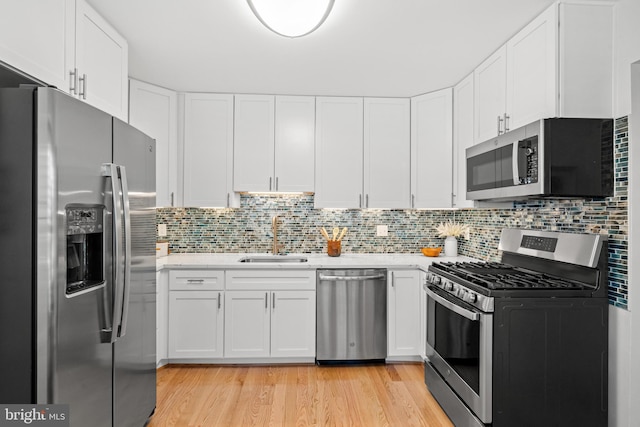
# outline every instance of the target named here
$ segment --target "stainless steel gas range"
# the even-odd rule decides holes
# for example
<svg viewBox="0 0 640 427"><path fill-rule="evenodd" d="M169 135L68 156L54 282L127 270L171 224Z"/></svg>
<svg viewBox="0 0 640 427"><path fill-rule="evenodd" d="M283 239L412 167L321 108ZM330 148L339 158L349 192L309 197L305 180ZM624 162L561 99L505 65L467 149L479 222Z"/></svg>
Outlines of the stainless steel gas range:
<svg viewBox="0 0 640 427"><path fill-rule="evenodd" d="M608 311L607 288L607 239L600 235L505 229L500 238L501 262L441 262L430 265L425 286L427 297L427 346L425 366L425 381L428 388L457 427L470 426L606 426L607 422Z"/></svg>

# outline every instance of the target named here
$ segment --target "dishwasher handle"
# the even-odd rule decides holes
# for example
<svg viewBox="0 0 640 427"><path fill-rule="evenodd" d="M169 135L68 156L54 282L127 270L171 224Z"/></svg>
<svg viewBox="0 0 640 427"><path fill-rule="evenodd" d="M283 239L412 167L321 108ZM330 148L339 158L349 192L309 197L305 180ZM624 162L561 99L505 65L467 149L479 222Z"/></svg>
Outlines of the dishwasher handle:
<svg viewBox="0 0 640 427"><path fill-rule="evenodd" d="M319 274L319 279L325 281L359 281L372 280L385 279L385 274L364 275L360 276L333 276L329 275Z"/></svg>

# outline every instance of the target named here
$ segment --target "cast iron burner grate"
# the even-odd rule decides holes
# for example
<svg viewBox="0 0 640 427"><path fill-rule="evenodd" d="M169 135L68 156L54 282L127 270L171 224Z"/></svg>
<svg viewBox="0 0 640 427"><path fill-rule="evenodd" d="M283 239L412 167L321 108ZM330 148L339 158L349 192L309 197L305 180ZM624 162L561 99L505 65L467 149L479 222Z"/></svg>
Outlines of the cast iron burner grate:
<svg viewBox="0 0 640 427"><path fill-rule="evenodd" d="M438 268L456 277L461 278L481 287L494 290L515 289L560 289L579 290L585 288L585 284L578 282L551 276L545 273L531 271L511 266L507 264L496 262L444 262L438 264Z"/></svg>

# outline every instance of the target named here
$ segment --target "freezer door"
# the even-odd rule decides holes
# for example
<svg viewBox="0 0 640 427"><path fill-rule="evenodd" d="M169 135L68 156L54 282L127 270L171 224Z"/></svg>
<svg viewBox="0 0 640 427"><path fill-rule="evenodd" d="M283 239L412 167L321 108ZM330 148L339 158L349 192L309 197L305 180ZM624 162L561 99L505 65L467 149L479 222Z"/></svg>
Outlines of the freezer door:
<svg viewBox="0 0 640 427"><path fill-rule="evenodd" d="M130 218L130 234L131 262L130 281L125 287L125 305L123 325L120 329L120 335L114 344L114 427L143 426L156 407L156 281L155 258L156 226L155 213L155 141L126 123L113 118L113 141L114 163L124 167L126 171Z"/></svg>
<svg viewBox="0 0 640 427"><path fill-rule="evenodd" d="M112 230L108 226L111 214L106 195L106 180L102 175L102 164L111 160L111 117L55 89L38 88L37 93L37 261L37 376L37 403L59 403L70 404L70 426L98 426L111 427L112 367L112 345L104 340L103 331L108 328L108 290L111 285L108 272L110 267L109 246ZM79 266L91 266L79 272Z"/></svg>

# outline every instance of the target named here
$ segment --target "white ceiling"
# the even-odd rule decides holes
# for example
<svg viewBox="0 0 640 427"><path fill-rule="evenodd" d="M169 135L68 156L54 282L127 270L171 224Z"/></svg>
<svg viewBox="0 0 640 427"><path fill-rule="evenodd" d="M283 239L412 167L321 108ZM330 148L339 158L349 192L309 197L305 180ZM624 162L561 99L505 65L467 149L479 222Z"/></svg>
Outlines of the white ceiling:
<svg viewBox="0 0 640 427"><path fill-rule="evenodd" d="M87 0L91 5L127 39L129 44L129 73L131 77L178 91L359 96L387 96L408 97L454 85L472 71L474 67L550 4L554 0L335 0L333 11L320 29L304 38L290 39L279 36L264 27L253 15L245 0Z"/></svg>

